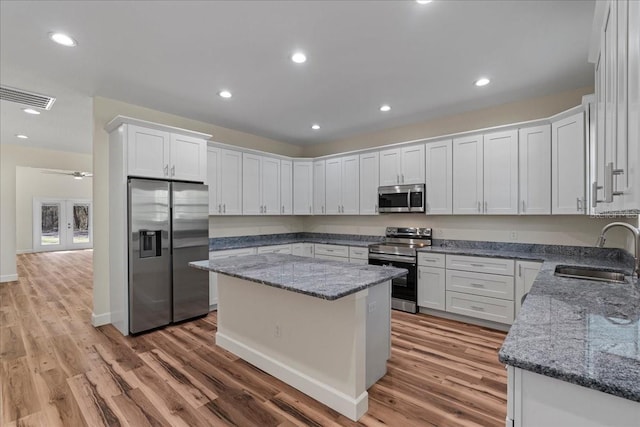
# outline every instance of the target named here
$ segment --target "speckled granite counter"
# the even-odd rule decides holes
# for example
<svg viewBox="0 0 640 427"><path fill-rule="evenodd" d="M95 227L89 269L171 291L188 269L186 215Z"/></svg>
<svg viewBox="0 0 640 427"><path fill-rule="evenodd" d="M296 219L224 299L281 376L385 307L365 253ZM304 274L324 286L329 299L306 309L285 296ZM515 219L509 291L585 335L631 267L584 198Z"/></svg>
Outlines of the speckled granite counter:
<svg viewBox="0 0 640 427"><path fill-rule="evenodd" d="M255 255L219 260L200 261L188 263L193 267L259 283L328 300L335 300L375 285L408 274L407 270L390 267L382 267L371 265L360 265L282 254Z"/></svg>
<svg viewBox="0 0 640 427"><path fill-rule="evenodd" d="M640 285L637 280L630 277L633 261L624 251L556 246L503 244L483 245L462 244L461 247L437 245L424 250L426 252L545 261L518 315L509 332L499 353L500 362L628 399L640 402ZM615 284L584 280L558 277L554 275L555 267L561 264L623 270L627 275L627 284Z"/></svg>
<svg viewBox="0 0 640 427"><path fill-rule="evenodd" d="M380 236L356 235L333 234L327 233L311 233L302 232L298 233L288 233L261 235L242 236L211 238L209 245L209 250L213 251L275 245L297 243L309 243L330 244L350 246L365 247L372 243L380 242L384 238Z"/></svg>

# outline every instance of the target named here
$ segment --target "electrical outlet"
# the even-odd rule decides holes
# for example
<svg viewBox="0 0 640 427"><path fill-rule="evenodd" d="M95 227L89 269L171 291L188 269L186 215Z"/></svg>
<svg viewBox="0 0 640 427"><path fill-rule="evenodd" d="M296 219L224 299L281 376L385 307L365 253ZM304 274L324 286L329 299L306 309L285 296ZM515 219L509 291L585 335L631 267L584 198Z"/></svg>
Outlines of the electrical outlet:
<svg viewBox="0 0 640 427"><path fill-rule="evenodd" d="M280 338L281 336L281 329L280 325L276 325L274 331L274 335L276 338Z"/></svg>
<svg viewBox="0 0 640 427"><path fill-rule="evenodd" d="M512 241L516 241L517 239L517 232L515 231L511 231L510 234L510 238Z"/></svg>

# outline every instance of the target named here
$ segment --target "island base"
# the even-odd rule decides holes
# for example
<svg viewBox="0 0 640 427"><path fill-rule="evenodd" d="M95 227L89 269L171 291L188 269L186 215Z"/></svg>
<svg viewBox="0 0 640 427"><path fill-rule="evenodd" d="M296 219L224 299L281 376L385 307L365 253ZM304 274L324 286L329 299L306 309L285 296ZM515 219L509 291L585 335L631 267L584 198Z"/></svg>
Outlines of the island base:
<svg viewBox="0 0 640 427"><path fill-rule="evenodd" d="M216 344L351 419L358 420L368 410L368 397L367 388L386 373L386 362L390 355L390 282L386 282L333 301L326 300L232 277L219 275L218 326Z"/></svg>

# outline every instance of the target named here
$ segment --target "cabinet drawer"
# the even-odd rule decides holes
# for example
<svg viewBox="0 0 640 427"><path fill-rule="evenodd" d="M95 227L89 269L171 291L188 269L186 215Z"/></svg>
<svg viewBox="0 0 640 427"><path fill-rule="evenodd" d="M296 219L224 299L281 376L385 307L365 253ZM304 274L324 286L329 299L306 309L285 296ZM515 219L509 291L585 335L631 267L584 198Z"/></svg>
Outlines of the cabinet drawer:
<svg viewBox="0 0 640 427"><path fill-rule="evenodd" d="M352 258L350 258L349 263L353 264L366 265L368 264L368 259Z"/></svg>
<svg viewBox="0 0 640 427"><path fill-rule="evenodd" d="M368 260L368 248L366 247L349 247L349 257L353 259L359 259Z"/></svg>
<svg viewBox="0 0 640 427"><path fill-rule="evenodd" d="M477 257L457 255L446 255L446 268L449 269L495 274L513 276L514 272L515 264L514 260L506 259L481 257Z"/></svg>
<svg viewBox="0 0 640 427"><path fill-rule="evenodd" d="M443 254L428 253L424 253L418 252L418 265L422 266L429 267L445 268L445 255Z"/></svg>
<svg viewBox="0 0 640 427"><path fill-rule="evenodd" d="M340 257L349 258L349 247L347 246L332 245L324 244L315 244L315 252L316 256L319 255L326 255L336 257Z"/></svg>
<svg viewBox="0 0 640 427"><path fill-rule="evenodd" d="M447 291L446 294L446 311L505 324L512 324L514 316L514 306L513 301L499 299L476 295Z"/></svg>
<svg viewBox="0 0 640 427"><path fill-rule="evenodd" d="M241 256L254 255L257 253L256 248L243 248L241 249L235 249L219 251L214 252L210 254L210 259L221 259Z"/></svg>
<svg viewBox="0 0 640 427"><path fill-rule="evenodd" d="M511 276L505 276L490 274L471 272L452 270L446 270L446 290L509 300L513 300L514 294L514 278Z"/></svg>
<svg viewBox="0 0 640 427"><path fill-rule="evenodd" d="M315 258L328 260L340 262L344 262L348 263L350 262L348 257L340 257L328 255L320 254L316 253Z"/></svg>
<svg viewBox="0 0 640 427"><path fill-rule="evenodd" d="M292 245L289 244L285 245L275 245L259 247L257 249L257 253L260 254L274 253L287 254L291 254L291 246Z"/></svg>

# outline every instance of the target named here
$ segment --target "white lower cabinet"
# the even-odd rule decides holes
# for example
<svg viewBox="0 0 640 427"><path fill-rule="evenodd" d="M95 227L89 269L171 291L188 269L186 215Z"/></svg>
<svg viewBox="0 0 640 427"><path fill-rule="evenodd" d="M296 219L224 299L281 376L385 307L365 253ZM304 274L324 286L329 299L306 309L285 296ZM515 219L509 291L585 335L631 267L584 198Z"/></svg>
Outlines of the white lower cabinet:
<svg viewBox="0 0 640 427"><path fill-rule="evenodd" d="M454 313L496 322L498 323L511 324L514 319L514 309L512 300L504 300L476 295L450 291L446 291L446 311Z"/></svg>
<svg viewBox="0 0 640 427"><path fill-rule="evenodd" d="M326 244L315 244L314 253L316 258L323 258L327 257L342 258L346 259L347 262L349 258L349 247L347 246Z"/></svg>
<svg viewBox="0 0 640 427"><path fill-rule="evenodd" d="M537 275L541 268L542 264L541 262L524 261L517 261L516 266L515 289L514 293L515 315L516 317L518 315L522 302L523 297L529 292Z"/></svg>
<svg viewBox="0 0 640 427"><path fill-rule="evenodd" d="M311 243L295 243L291 245L291 251L292 255L302 256L314 258L314 245Z"/></svg>
<svg viewBox="0 0 640 427"><path fill-rule="evenodd" d="M274 245L258 247L256 252L259 254L271 254L275 253L280 254L292 254L292 248L290 244L285 244L283 245Z"/></svg>
<svg viewBox="0 0 640 427"><path fill-rule="evenodd" d="M242 248L240 249L235 249L219 251L216 251L210 254L210 260L216 260L251 255L255 255L257 252L256 248ZM218 304L217 287L217 273L209 273L209 304L211 310Z"/></svg>
<svg viewBox="0 0 640 427"><path fill-rule="evenodd" d="M452 291L466 293L509 300L513 300L514 294L514 280L513 276L504 276L491 274L463 271L447 270L446 277L446 289Z"/></svg>
<svg viewBox="0 0 640 427"><path fill-rule="evenodd" d="M418 277L417 300L418 306L423 307L440 310L445 310L445 269L418 265Z"/></svg>
<svg viewBox="0 0 640 427"><path fill-rule="evenodd" d="M353 264L357 264L364 265L368 264L368 247L349 247L349 262Z"/></svg>

